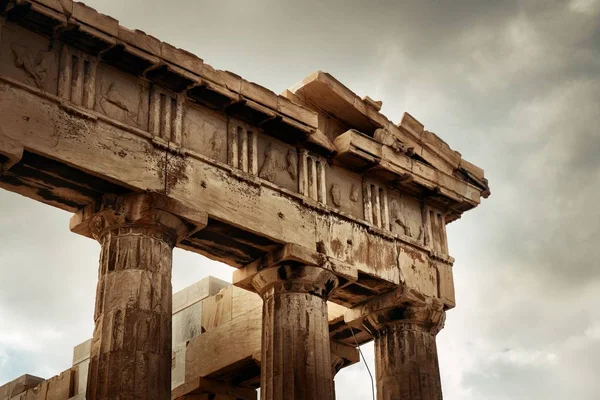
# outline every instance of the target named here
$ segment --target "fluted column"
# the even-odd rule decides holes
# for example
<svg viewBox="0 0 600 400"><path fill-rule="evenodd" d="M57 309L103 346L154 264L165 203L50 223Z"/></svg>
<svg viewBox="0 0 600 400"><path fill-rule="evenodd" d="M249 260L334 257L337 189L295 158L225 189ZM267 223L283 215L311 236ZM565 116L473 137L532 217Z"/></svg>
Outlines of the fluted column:
<svg viewBox="0 0 600 400"><path fill-rule="evenodd" d="M184 236L187 231L186 224L178 217L159 208L160 196L145 194L135 194L124 196L105 195L97 211L89 220L89 228L92 235L101 245L101 250L94 319L95 325L91 350L87 394L87 399L169 399L171 384L172 288L171 283L172 251L178 239Z"/></svg>
<svg viewBox="0 0 600 400"><path fill-rule="evenodd" d="M377 392L377 400L442 400L442 393L436 343L436 335L443 326L445 315L441 303L436 300L430 300L426 303L417 305L406 305L373 313L366 318L365 325L375 335L375 357Z"/></svg>
<svg viewBox="0 0 600 400"><path fill-rule="evenodd" d="M252 284L263 299L263 325L261 373L261 400L333 400L334 392L326 298L337 285L337 278L329 271L320 267L308 266L287 265L268 268L261 271L254 277Z"/></svg>

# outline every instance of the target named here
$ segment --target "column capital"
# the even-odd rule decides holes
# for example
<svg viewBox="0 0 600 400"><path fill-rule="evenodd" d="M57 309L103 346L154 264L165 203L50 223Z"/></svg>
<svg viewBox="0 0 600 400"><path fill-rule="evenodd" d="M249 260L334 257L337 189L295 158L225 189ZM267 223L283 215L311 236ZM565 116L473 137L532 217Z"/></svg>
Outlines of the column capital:
<svg viewBox="0 0 600 400"><path fill-rule="evenodd" d="M444 302L437 298L427 297L415 290L403 286L393 291L377 297L347 311L344 315L345 322L353 327L361 325L373 335L392 329L418 329L430 332L435 335L443 328L445 320Z"/></svg>
<svg viewBox="0 0 600 400"><path fill-rule="evenodd" d="M363 320L363 326L370 331L376 336L400 329L419 330L435 335L444 327L445 319L445 312L443 309L443 304L437 299L431 299L432 301L425 304L415 304L401 305L396 307L380 310L372 313Z"/></svg>
<svg viewBox="0 0 600 400"><path fill-rule="evenodd" d="M258 272L252 279L252 286L263 299L270 296L275 293L291 292L296 293L308 293L322 298L327 299L331 293L338 285L338 280L335 274L331 271L325 268L317 266L301 265L297 265L291 263L266 268Z"/></svg>
<svg viewBox="0 0 600 400"><path fill-rule="evenodd" d="M75 232L99 240L108 232L123 228L147 228L149 235L152 229L157 229L163 233L167 233L167 237L172 246L184 238L204 228L207 223L207 214L196 210L178 201L160 193L152 192L141 192L143 193L115 194L106 194L99 200L84 207L71 218L70 229Z"/></svg>
<svg viewBox="0 0 600 400"><path fill-rule="evenodd" d="M357 270L352 266L340 260L325 255L313 249L308 248L292 243L286 243L281 245L277 248L243 267L235 270L233 274L233 284L250 291L260 292L256 285L263 286L261 278L256 278L256 276L266 270L273 268L278 271L280 267L296 268L310 266L321 270L325 270L336 276L336 281L349 282L353 282L357 280ZM289 279L300 276L304 272L298 271L290 275L281 275L283 279L289 280ZM276 279L278 275L274 272L274 277L265 277L265 279ZM254 283L255 279L258 283ZM264 273L267 275L271 273Z"/></svg>

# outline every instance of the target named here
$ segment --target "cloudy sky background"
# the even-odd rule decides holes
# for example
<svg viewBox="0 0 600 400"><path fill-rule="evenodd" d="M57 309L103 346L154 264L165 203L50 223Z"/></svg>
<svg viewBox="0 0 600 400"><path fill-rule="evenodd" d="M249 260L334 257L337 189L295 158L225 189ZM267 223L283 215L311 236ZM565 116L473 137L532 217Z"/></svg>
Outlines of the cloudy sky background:
<svg viewBox="0 0 600 400"><path fill-rule="evenodd" d="M437 336L445 400L590 399L600 399L600 215L598 204L600 193L600 0L412 1L284 1L278 0L222 1L88 0L88 4L120 20L126 27L137 28L194 53L216 68L229 70L280 93L316 69L328 71L357 93L384 101L383 112L395 122L407 110L471 161L485 169L493 194L480 206L449 226L450 249L456 260L454 271L458 306L448 313L446 328ZM72 347L91 337L99 244L68 232L69 214L0 190L0 384L27 372L47 378L71 366ZM210 274L230 281L231 269L177 249L174 260L174 291ZM341 371L336 378L338 399L370 399L370 382L363 364ZM373 347L363 347L368 362L373 366Z"/></svg>

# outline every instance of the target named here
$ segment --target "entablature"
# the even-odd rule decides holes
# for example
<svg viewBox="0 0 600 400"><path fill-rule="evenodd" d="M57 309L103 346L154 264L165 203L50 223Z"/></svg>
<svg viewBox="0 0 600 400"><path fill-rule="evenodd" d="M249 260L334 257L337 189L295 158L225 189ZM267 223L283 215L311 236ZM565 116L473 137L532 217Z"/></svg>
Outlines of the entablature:
<svg viewBox="0 0 600 400"><path fill-rule="evenodd" d="M66 108L83 115L98 102L103 110L112 109L124 114L121 122L134 122L134 127L150 131L156 145L172 151L184 151L183 134L185 99L237 118L278 139L295 146L302 145L320 155L329 163L336 163L387 179L390 184L417 197L426 196L448 212L447 223L479 204L479 197L490 193L482 170L464 160L435 135L423 129L423 125L406 113L398 127L379 112L381 104L367 97L362 99L328 74L315 72L295 88L279 96L264 87L245 80L231 72L216 70L191 53L174 47L140 31L125 28L112 18L99 13L81 3L64 0L22 0L5 2L3 12L10 21L15 21L32 31L51 38L48 53L52 52L57 39L67 44L62 50L59 77L57 95L64 100ZM126 81L127 77L103 79L102 75L110 75L102 64L110 65L141 79L138 83L129 79L129 85L136 83L142 92L137 104L128 104L116 87ZM320 110L325 110L347 125L358 128L328 135L319 115ZM305 174L300 193L323 197L327 188L319 188L315 194L307 190ZM34 73L35 83L40 89L48 90L48 84ZM135 116L132 107L149 108L147 115L139 111ZM238 157L228 156L229 164L236 166ZM96 80L104 82L96 88ZM25 51L12 48L15 53ZM248 161L256 163L256 158Z"/></svg>
<svg viewBox="0 0 600 400"><path fill-rule="evenodd" d="M388 186L419 198L425 198L427 202L435 205L447 211L449 216L446 222L450 222L459 217L463 212L475 207L480 203L481 189L470 183L438 169L411 156L411 152L387 145L356 130L350 130L337 137L334 141L337 151L335 160L349 168L384 180Z"/></svg>
<svg viewBox="0 0 600 400"><path fill-rule="evenodd" d="M450 164L462 165L455 153L444 153L445 160L431 156L414 138L422 125L407 115L399 127L380 128L371 121L382 121L377 101L354 99L345 120L361 130L346 128L330 138L323 131L318 112L225 71L217 71L196 57L138 31L131 31L80 3L63 0L26 0L1 2L0 35L0 106L7 117L0 131L1 187L70 211L84 210L107 193L159 192L207 214L207 227L184 239L179 246L243 269L290 244L324 256L334 265L344 266L349 273L335 272L342 282L333 300L352 306L405 282L426 294L443 298L447 307L454 306L451 266L445 231L446 224L478 204L483 189L455 174ZM412 131L411 140L390 141L389 129ZM483 172L472 165L466 173L483 178Z"/></svg>
<svg viewBox="0 0 600 400"><path fill-rule="evenodd" d="M14 0L2 2L0 11L10 21L14 21L30 30L51 38L53 42L59 40L78 50L97 57L102 62L167 89L176 95L183 95L193 101L213 109L219 110L246 120L288 142L312 142L326 152L334 151L331 143L320 136L317 130L317 116L315 112L295 103L259 85L248 81L233 73L215 69L193 54L163 42L138 30L130 30L120 25L117 20L97 12L84 4L70 0Z"/></svg>
<svg viewBox="0 0 600 400"><path fill-rule="evenodd" d="M400 123L395 124L387 119L380 111L382 103L376 102L367 96L362 99L328 73L317 71L312 74L290 89L285 91L283 95L297 102L313 109L319 113L319 128L327 138L335 142L339 136L350 130L355 130L396 151L404 153L413 160L470 185L478 190L479 196L487 197L490 193L488 183L484 176L483 170L463 159L460 153L451 149L448 144L433 133L424 129L423 125L408 113L404 114Z"/></svg>

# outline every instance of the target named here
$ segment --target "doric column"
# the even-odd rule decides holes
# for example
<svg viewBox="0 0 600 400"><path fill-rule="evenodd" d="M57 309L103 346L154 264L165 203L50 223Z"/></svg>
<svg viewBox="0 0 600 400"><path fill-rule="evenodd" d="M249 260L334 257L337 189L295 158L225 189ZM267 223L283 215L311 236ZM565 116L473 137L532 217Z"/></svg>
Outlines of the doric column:
<svg viewBox="0 0 600 400"><path fill-rule="evenodd" d="M171 284L172 250L176 243L190 232L191 223L166 210L176 211L172 201L154 193L143 193L123 196L105 195L100 205L93 205L93 210L85 210L73 219L77 221L87 220L89 232L101 245L101 250L94 319L95 325L91 350L87 394L87 399L170 399L171 385L172 288Z"/></svg>
<svg viewBox="0 0 600 400"><path fill-rule="evenodd" d="M436 335L443 326L445 315L441 302L435 299L431 299L421 304L409 304L372 313L364 321L365 327L371 331L375 338L375 354L377 393L378 400L393 400L397 399L414 400L442 400L442 393L436 343Z"/></svg>
<svg viewBox="0 0 600 400"><path fill-rule="evenodd" d="M338 282L334 274L325 268L289 264L267 268L261 271L253 278L252 285L263 299L263 313L261 377L261 400L332 400L334 395L327 308L327 298Z"/></svg>

